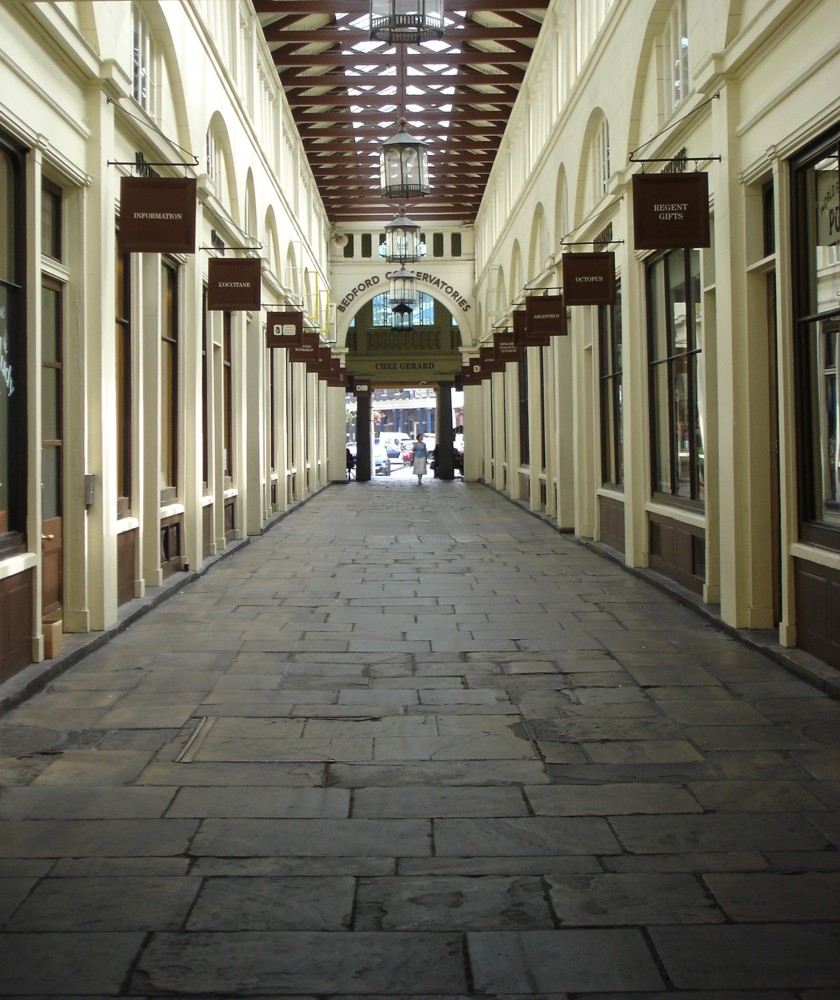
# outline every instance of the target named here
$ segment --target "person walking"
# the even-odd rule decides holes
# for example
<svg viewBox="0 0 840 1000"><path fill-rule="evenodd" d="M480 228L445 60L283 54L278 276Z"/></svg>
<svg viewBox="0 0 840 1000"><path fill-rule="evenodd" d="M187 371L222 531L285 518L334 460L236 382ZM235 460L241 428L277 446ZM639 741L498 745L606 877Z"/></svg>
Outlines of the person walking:
<svg viewBox="0 0 840 1000"><path fill-rule="evenodd" d="M423 434L419 433L416 437L416 443L413 450L412 469L413 473L417 475L418 485L422 485L422 478L426 471L427 447L423 439Z"/></svg>

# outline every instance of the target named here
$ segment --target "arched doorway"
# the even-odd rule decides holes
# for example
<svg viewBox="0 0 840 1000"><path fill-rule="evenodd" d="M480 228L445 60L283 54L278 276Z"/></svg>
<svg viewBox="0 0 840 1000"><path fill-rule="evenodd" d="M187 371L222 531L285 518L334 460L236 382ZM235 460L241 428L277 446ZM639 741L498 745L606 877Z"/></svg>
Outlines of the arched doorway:
<svg viewBox="0 0 840 1000"><path fill-rule="evenodd" d="M438 477L453 479L455 467L453 447L454 424L452 394L458 382L462 361L460 331L453 313L434 296L420 291L415 305L408 314L392 309L388 292L376 295L358 309L348 327L346 369L351 378L352 398L347 408L348 424L355 439L357 459L357 479L364 482L376 473L376 459L367 460L375 442L387 434L393 443L420 433L434 435ZM355 411L355 427L351 415Z"/></svg>

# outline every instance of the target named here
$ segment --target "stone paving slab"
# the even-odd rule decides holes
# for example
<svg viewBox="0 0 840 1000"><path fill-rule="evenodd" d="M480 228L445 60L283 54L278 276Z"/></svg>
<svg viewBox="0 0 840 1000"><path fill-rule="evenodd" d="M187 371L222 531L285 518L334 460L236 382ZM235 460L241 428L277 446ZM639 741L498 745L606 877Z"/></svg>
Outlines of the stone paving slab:
<svg viewBox="0 0 840 1000"><path fill-rule="evenodd" d="M109 997L117 997L143 942L143 933L98 932L94 933L39 933L17 933L0 952L0 996L19 998L41 994L51 997L67 994L74 996L100 993Z"/></svg>
<svg viewBox="0 0 840 1000"><path fill-rule="evenodd" d="M63 674L0 721L0 997L90 1000L472 1000L837 1000L840 995L840 704L699 619L668 596L480 485L434 483L420 491L395 481L324 490ZM421 536L446 534L446 543L421 545Z"/></svg>
<svg viewBox="0 0 840 1000"><path fill-rule="evenodd" d="M140 931L160 929L177 930L182 924L200 888L200 879L188 877L138 877L76 877L54 878L41 882L7 923L5 929L12 933L31 931L97 932ZM131 896L131 907L125 907L125 896Z"/></svg>
<svg viewBox="0 0 840 1000"><path fill-rule="evenodd" d="M538 991L590 992L594 990L656 990L664 988L663 980L641 933L635 929L584 930L572 929L559 931L472 932L468 934L468 946L477 992L494 995Z"/></svg>
<svg viewBox="0 0 840 1000"><path fill-rule="evenodd" d="M428 932L407 934L362 932L342 933L296 931L290 932L195 933L186 935L156 934L144 952L131 980L134 991L175 991L186 995L202 991L231 995L305 993L336 994L380 992L407 996L434 992L446 996L468 992L459 936Z"/></svg>

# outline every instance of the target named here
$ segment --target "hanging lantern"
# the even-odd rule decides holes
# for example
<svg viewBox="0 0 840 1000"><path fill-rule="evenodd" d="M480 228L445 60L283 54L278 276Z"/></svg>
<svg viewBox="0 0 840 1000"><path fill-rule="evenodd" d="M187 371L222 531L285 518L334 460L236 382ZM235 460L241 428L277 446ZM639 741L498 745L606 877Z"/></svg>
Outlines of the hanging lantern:
<svg viewBox="0 0 840 1000"><path fill-rule="evenodd" d="M444 31L443 0L370 0L370 33L372 38L395 44L416 43L441 38Z"/></svg>
<svg viewBox="0 0 840 1000"><path fill-rule="evenodd" d="M412 263L422 259L426 252L426 246L421 240L419 224L413 222L404 215L400 215L385 225L385 260L392 263Z"/></svg>
<svg viewBox="0 0 840 1000"><path fill-rule="evenodd" d="M403 267L390 273L390 301L392 310L400 306L405 306L411 309L416 304L417 296L415 283L416 275Z"/></svg>
<svg viewBox="0 0 840 1000"><path fill-rule="evenodd" d="M402 330L404 331L413 329L413 311L411 307L404 303L399 303L393 307L391 325L392 330Z"/></svg>
<svg viewBox="0 0 840 1000"><path fill-rule="evenodd" d="M423 141L411 136L405 131L406 121L402 117L399 121L400 131L386 141L379 147L380 164L380 192L384 198L399 201L410 200L430 193L427 147Z"/></svg>

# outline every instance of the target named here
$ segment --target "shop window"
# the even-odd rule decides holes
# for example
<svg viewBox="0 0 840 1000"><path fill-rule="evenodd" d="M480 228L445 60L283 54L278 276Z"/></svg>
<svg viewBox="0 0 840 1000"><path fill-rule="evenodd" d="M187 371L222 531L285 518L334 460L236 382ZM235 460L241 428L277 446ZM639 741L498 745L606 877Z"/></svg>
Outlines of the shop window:
<svg viewBox="0 0 840 1000"><path fill-rule="evenodd" d="M223 355L222 359L223 371L223 468L226 484L230 485L233 479L233 463L234 459L233 442L233 384L232 351L233 342L232 333L232 314L226 310L223 315Z"/></svg>
<svg viewBox="0 0 840 1000"><path fill-rule="evenodd" d="M524 466L530 465L530 446L529 395L528 363L524 355L522 360L518 364L518 383L519 433L520 464Z"/></svg>
<svg viewBox="0 0 840 1000"><path fill-rule="evenodd" d="M623 485L623 376L621 306L620 290L618 290L615 304L598 308L601 446L601 478L604 485L619 487Z"/></svg>
<svg viewBox="0 0 840 1000"><path fill-rule="evenodd" d="M211 353L208 349L209 325L208 300L208 287L204 285L202 291L201 363L201 415L202 437L201 449L202 459L202 480L205 493L209 491L210 477L210 367Z"/></svg>
<svg viewBox="0 0 840 1000"><path fill-rule="evenodd" d="M0 135L0 554L15 551L24 544L26 519L26 446L27 438L26 375L25 371L26 341L24 297L24 221L22 208L25 204L23 154L5 143Z"/></svg>
<svg viewBox="0 0 840 1000"><path fill-rule="evenodd" d="M793 175L795 341L800 509L800 532L802 539L840 550L840 411L838 407L838 369L840 365L840 307L836 294L840 273L840 177L840 132L796 166Z"/></svg>
<svg viewBox="0 0 840 1000"><path fill-rule="evenodd" d="M177 495L178 442L179 416L179 318L178 269L167 261L162 264L161 287L161 346L160 421L160 472L161 500L173 500Z"/></svg>
<svg viewBox="0 0 840 1000"><path fill-rule="evenodd" d="M676 250L659 257L650 264L647 271L649 380L652 492L660 497L702 504L705 499L704 431L705 407L702 361L702 329L700 259L698 250Z"/></svg>
<svg viewBox="0 0 840 1000"><path fill-rule="evenodd" d="M132 454L131 440L132 380L131 279L131 255L118 252L116 257L115 298L116 377L115 381L116 405L118 515L126 516L130 513Z"/></svg>

